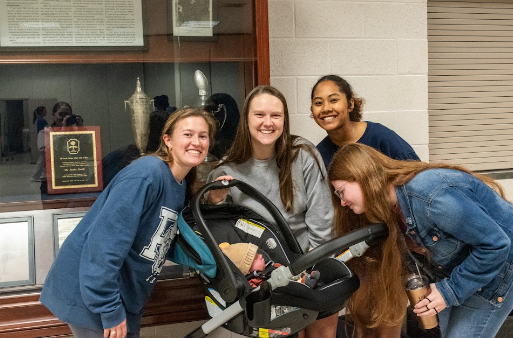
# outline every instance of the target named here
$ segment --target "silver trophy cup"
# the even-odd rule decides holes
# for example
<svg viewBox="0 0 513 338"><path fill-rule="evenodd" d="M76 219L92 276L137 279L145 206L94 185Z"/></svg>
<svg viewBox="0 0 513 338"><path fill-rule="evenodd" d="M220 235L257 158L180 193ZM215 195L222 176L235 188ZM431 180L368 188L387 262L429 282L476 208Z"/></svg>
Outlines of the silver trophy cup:
<svg viewBox="0 0 513 338"><path fill-rule="evenodd" d="M132 120L132 127L136 145L142 156L146 152L147 148L149 133L149 124L150 114L153 108L153 100L151 99L142 91L139 76L136 83L136 89L133 95L127 100L125 100L125 111L128 103Z"/></svg>

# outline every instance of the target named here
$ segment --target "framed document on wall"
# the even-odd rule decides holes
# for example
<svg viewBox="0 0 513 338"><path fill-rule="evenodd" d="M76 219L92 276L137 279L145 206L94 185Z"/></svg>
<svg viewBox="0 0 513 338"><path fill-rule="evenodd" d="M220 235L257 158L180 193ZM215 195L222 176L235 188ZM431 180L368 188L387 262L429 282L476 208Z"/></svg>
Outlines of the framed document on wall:
<svg viewBox="0 0 513 338"><path fill-rule="evenodd" d="M58 214L53 214L53 223L54 245L54 256L56 256L63 242L74 229L86 213L87 212L72 212L74 213Z"/></svg>
<svg viewBox="0 0 513 338"><path fill-rule="evenodd" d="M47 186L48 194L59 194L100 191L103 189L102 165L100 138L100 128L97 126L89 127L72 127L50 128L45 130L45 147Z"/></svg>
<svg viewBox="0 0 513 338"><path fill-rule="evenodd" d="M173 26L172 28L174 36L187 36L210 37L214 36L214 26L218 24L218 22L213 21L213 13L212 0L201 0L197 1L183 0L172 0L172 20Z"/></svg>
<svg viewBox="0 0 513 338"><path fill-rule="evenodd" d="M32 217L20 217L18 218L6 218L0 219L0 287L6 287L24 285L30 285L35 283L34 250L34 230Z"/></svg>
<svg viewBox="0 0 513 338"><path fill-rule="evenodd" d="M0 47L15 47L19 48L36 47L59 47L64 48L89 46L93 47L98 46L116 47L121 46L143 46L143 29L142 0L91 1L77 0L55 1L42 0L24 1L0 1Z"/></svg>

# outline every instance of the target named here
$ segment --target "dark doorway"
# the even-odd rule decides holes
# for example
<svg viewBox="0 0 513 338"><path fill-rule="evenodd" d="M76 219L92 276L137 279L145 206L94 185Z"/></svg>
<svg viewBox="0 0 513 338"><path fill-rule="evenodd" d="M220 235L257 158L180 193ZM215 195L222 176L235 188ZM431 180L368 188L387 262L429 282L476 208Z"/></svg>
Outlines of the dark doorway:
<svg viewBox="0 0 513 338"><path fill-rule="evenodd" d="M5 121L6 127L6 132L5 145L3 150L6 157L12 154L19 153L23 153L23 135L22 133L24 125L24 119L23 100L6 100L6 117Z"/></svg>

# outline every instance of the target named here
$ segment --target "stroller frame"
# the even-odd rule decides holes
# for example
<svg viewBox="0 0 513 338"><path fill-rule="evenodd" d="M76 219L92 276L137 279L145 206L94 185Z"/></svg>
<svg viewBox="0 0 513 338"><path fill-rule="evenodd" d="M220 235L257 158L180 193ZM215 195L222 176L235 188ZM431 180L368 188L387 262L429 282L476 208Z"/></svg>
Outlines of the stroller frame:
<svg viewBox="0 0 513 338"><path fill-rule="evenodd" d="M199 338L207 336L211 332L237 316L244 311L251 327L263 327L270 322L270 298L272 291L278 288L287 286L298 274L330 256L343 252L345 261L356 256L361 256L368 247L381 241L388 236L388 229L385 224L374 224L351 232L341 237L333 239L304 254L290 228L276 206L257 190L243 182L238 180L218 181L207 184L201 188L193 198L191 206L193 217L218 266L217 272L219 280L217 284L220 290L221 297L228 303L232 303L219 314L212 318L183 338ZM236 187L244 193L250 196L266 207L274 219L285 240L293 252L301 255L288 266L281 266L272 271L270 278L247 294L242 293L233 274L224 273L231 270L227 259L218 246L203 217L200 206L201 197L210 190L225 189L230 187Z"/></svg>

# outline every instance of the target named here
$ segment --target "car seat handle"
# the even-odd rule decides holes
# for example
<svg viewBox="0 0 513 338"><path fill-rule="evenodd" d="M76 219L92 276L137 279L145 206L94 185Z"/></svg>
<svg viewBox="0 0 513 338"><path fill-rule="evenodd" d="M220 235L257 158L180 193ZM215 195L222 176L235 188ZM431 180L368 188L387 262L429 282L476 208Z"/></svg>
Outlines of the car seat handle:
<svg viewBox="0 0 513 338"><path fill-rule="evenodd" d="M225 271L230 271L230 266L225 256L219 247L214 237L208 228L200 208L201 198L205 193L211 190L225 189L231 187L236 187L245 194L251 197L264 206L274 219L289 247L292 251L298 254L302 254L302 251L296 239L281 213L271 201L261 193L246 183L235 179L228 181L215 181L204 185L193 197L191 203L191 211L199 230L213 255L218 266L217 270L220 290L218 290L224 300L228 303L234 302L242 296L243 288L238 288L239 284L233 274L225 273Z"/></svg>
<svg viewBox="0 0 513 338"><path fill-rule="evenodd" d="M214 181L205 185L194 197L192 205L197 204L199 209L199 202L201 197L208 191L212 190L227 189L225 188L235 187L248 196L258 202L270 213L287 243L289 248L295 253L300 255L304 254L297 240L282 214L276 206L264 195L259 191L248 184L242 181L235 179L231 180L226 180ZM195 211L193 208L193 214Z"/></svg>
<svg viewBox="0 0 513 338"><path fill-rule="evenodd" d="M351 246L364 241L369 245L373 245L385 239L388 235L388 228L385 223L381 223L371 225L358 229L352 231L340 237L331 240L322 244L301 256L290 264L290 270L293 275L298 275L303 271L311 267L316 263L325 258L329 257L334 254L347 250Z"/></svg>

